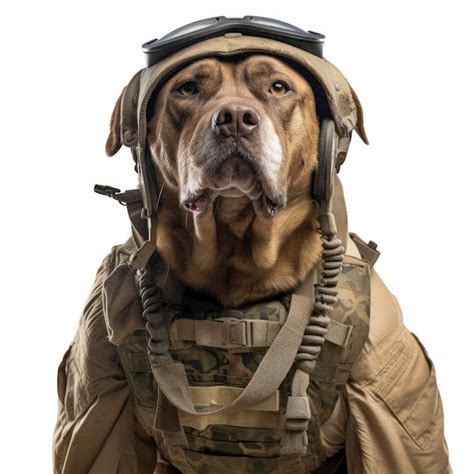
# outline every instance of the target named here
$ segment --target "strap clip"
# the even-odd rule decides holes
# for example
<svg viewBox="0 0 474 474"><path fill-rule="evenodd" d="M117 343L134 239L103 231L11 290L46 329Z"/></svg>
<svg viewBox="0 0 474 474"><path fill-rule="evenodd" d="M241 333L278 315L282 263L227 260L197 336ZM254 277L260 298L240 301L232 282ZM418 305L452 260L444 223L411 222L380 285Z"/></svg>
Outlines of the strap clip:
<svg viewBox="0 0 474 474"><path fill-rule="evenodd" d="M126 206L128 204L136 202L142 201L141 193L139 189L135 189L127 190L123 192L118 188L113 187L108 185L95 184L94 191L99 194L107 196L117 201L122 205Z"/></svg>
<svg viewBox="0 0 474 474"><path fill-rule="evenodd" d="M307 430L311 414L308 396L289 396L287 400L286 417L285 432L281 442L280 451L280 455L290 455L294 454L305 455L307 450L308 442Z"/></svg>
<svg viewBox="0 0 474 474"><path fill-rule="evenodd" d="M252 344L252 334L250 326L248 320L241 320L237 318L221 317L213 320L224 324L224 339L225 345L229 345L243 347L250 347Z"/></svg>

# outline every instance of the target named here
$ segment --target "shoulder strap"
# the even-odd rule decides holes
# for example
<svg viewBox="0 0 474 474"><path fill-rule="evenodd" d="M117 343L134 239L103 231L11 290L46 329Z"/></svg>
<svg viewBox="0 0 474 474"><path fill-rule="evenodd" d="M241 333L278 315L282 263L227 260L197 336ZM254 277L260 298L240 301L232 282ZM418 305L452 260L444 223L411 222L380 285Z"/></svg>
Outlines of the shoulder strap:
<svg viewBox="0 0 474 474"><path fill-rule="evenodd" d="M338 175L334 175L333 202L333 213L336 221L337 233L337 237L341 240L343 248L347 248L348 222L347 212L345 203L343 187Z"/></svg>

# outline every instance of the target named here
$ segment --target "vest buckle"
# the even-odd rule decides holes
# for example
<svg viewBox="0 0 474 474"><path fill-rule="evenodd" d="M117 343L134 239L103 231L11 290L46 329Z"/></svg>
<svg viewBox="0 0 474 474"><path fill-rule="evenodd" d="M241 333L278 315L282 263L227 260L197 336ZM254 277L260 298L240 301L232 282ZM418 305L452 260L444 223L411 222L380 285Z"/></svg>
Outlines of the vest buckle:
<svg viewBox="0 0 474 474"><path fill-rule="evenodd" d="M224 345L234 346L238 346L237 349L241 351L241 348L248 348L252 346L252 335L250 326L248 321L230 317L221 317L214 320L220 322L224 325Z"/></svg>

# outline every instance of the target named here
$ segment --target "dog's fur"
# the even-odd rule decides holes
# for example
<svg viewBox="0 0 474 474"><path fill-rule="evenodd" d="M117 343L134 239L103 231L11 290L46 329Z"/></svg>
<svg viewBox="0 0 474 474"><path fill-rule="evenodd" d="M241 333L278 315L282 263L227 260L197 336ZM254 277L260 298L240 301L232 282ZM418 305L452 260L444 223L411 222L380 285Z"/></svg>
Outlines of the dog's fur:
<svg viewBox="0 0 474 474"><path fill-rule="evenodd" d="M156 244L162 257L179 278L195 290L210 294L225 306L237 306L292 290L319 261L321 254L320 236L317 232L317 203L311 196L312 172L317 164L319 127L313 90L305 78L291 66L271 56L254 54L234 61L209 58L194 62L172 76L160 89L153 104L152 117L148 124L148 140L161 192ZM216 113L228 104L237 102L256 111L259 121L253 132L245 137L226 137L216 133ZM120 148L119 133L120 97L111 118L111 130L106 147L107 155L113 155ZM277 82L289 87L284 88L273 86Z"/></svg>

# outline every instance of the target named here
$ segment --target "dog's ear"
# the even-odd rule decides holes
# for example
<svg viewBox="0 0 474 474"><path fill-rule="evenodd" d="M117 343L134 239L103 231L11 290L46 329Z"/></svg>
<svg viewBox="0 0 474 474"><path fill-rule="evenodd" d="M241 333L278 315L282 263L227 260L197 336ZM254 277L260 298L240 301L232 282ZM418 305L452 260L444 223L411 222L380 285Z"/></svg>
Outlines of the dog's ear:
<svg viewBox="0 0 474 474"><path fill-rule="evenodd" d="M352 98L356 106L357 116L357 121L355 129L358 134L365 144L369 145L369 142L365 131L364 124L363 110L359 99L353 88L349 85L351 92Z"/></svg>
<svg viewBox="0 0 474 474"><path fill-rule="evenodd" d="M106 144L105 148L107 156L111 156L115 155L122 146L121 137L121 131L120 127L121 117L121 106L122 98L124 91L122 92L117 100L111 116L110 123L110 130L108 138Z"/></svg>

